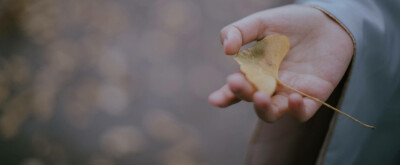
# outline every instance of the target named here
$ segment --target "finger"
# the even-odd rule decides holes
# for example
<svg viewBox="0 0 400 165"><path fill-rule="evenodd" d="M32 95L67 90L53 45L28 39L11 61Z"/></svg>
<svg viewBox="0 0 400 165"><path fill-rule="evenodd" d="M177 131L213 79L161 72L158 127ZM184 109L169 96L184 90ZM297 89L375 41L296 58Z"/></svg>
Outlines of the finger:
<svg viewBox="0 0 400 165"><path fill-rule="evenodd" d="M232 104L236 103L240 101L240 99L236 98L234 94L232 93L227 84L226 84L218 90L214 92L211 94L210 95L208 99L210 104L211 104L217 107L226 107Z"/></svg>
<svg viewBox="0 0 400 165"><path fill-rule="evenodd" d="M294 93L289 96L289 113L295 118L299 121L302 122L308 121L315 113L319 108L322 105L319 103L315 102L315 101L305 97L304 99L300 94Z"/></svg>
<svg viewBox="0 0 400 165"><path fill-rule="evenodd" d="M266 94L262 92L256 92L253 97L254 107L259 118L267 122L274 122L283 116L287 110L287 98L284 96L280 95L276 95L272 98Z"/></svg>
<svg viewBox="0 0 400 165"><path fill-rule="evenodd" d="M221 42L223 43L225 52L226 54L231 55L236 54L240 49L240 47L246 44L255 40L259 40L263 38L265 34L264 35L265 27L263 24L260 14L256 13L256 14L251 15L231 24L223 28L220 33Z"/></svg>
<svg viewBox="0 0 400 165"><path fill-rule="evenodd" d="M252 101L252 96L255 90L250 83L246 80L245 76L241 73L235 73L227 77L227 83L230 89L234 94L237 98L247 101Z"/></svg>
<svg viewBox="0 0 400 165"><path fill-rule="evenodd" d="M298 121L303 122L307 120L307 119L304 114L305 113L306 113L304 104L303 99L303 98L300 94L296 93L293 93L289 95L289 109L288 113L293 117L297 119Z"/></svg>
<svg viewBox="0 0 400 165"><path fill-rule="evenodd" d="M220 34L224 49L225 54L229 55L233 55L237 53L241 49L239 48L243 45L242 42L242 35L241 31L237 28L231 25L221 30L221 34Z"/></svg>
<svg viewBox="0 0 400 165"><path fill-rule="evenodd" d="M304 110L306 112L302 113L304 114L303 119L304 117L305 121L309 120L310 118L314 116L314 115L318 110L321 106L321 103L319 103L313 100L306 97L307 98L303 98L304 106L305 107Z"/></svg>

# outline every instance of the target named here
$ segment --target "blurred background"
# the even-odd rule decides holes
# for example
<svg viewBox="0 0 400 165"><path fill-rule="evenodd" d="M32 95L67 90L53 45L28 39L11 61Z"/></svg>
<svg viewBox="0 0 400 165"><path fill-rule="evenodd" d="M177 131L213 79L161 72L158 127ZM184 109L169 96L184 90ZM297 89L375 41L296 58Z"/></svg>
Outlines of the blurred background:
<svg viewBox="0 0 400 165"><path fill-rule="evenodd" d="M0 164L11 165L15 164L28 165L68 165L72 164L103 165L153 164L168 165L200 165L243 164L248 144L257 119L250 103L243 103L224 109L218 109L210 106L207 101L208 94L223 85L227 75L238 70L238 66L230 57L223 54L219 38L219 30L226 25L254 12L289 3L290 0L98 0L0 0Z"/></svg>

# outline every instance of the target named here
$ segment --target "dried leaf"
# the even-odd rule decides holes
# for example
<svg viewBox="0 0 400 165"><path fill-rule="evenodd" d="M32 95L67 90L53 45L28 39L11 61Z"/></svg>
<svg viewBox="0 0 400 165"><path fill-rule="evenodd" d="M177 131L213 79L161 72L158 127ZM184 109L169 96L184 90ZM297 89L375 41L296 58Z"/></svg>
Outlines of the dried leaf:
<svg viewBox="0 0 400 165"><path fill-rule="evenodd" d="M300 91L289 86L280 81L279 78L278 73L280 65L287 53L290 49L290 43L289 39L285 36L279 35L269 35L262 40L257 42L254 46L246 50L241 51L233 58L238 62L240 66L240 70L244 73L246 77L252 84L257 90L264 92L272 96L278 84L290 89L300 94L324 105L337 112L342 114L360 124L371 129L375 129L376 127L365 124L349 115L330 105L318 99Z"/></svg>
<svg viewBox="0 0 400 165"><path fill-rule="evenodd" d="M284 36L276 35L270 35L258 42L252 47L246 50L239 52L234 58L240 65L240 70L245 74L247 79L259 90L272 95L277 85L277 80L279 79L278 74L279 67L286 54L290 48L290 42L288 38Z"/></svg>

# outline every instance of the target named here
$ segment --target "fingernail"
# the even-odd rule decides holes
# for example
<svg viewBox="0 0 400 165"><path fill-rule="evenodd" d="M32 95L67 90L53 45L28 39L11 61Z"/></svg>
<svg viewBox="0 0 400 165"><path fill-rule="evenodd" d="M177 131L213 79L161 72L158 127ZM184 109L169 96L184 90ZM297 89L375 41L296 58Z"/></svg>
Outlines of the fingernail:
<svg viewBox="0 0 400 165"><path fill-rule="evenodd" d="M209 97L210 99L216 101L217 102L221 102L223 99L223 94L220 92L216 92L212 93Z"/></svg>
<svg viewBox="0 0 400 165"><path fill-rule="evenodd" d="M225 43L233 37L233 30L230 30L227 32L222 44L225 45Z"/></svg>
<svg viewBox="0 0 400 165"><path fill-rule="evenodd" d="M227 36L226 40L228 40L232 38L234 34L234 30L232 29L227 32Z"/></svg>

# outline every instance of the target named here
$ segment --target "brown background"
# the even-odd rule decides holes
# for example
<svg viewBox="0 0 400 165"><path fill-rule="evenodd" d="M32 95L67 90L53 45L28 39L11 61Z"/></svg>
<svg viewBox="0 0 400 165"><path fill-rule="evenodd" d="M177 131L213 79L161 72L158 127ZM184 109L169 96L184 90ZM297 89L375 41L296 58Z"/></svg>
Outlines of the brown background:
<svg viewBox="0 0 400 165"><path fill-rule="evenodd" d="M39 0L35 1L21 0L0 0L0 164L40 165L49 164L63 165L72 164L107 165L124 164L202 165L243 164L249 140L257 119L251 104L243 103L224 109L212 108L207 101L208 94L223 85L225 78L229 73L237 71L238 67L231 57L224 56L219 39L219 30L224 26L254 12L287 3L287 1L269 0L146 0Z"/></svg>

